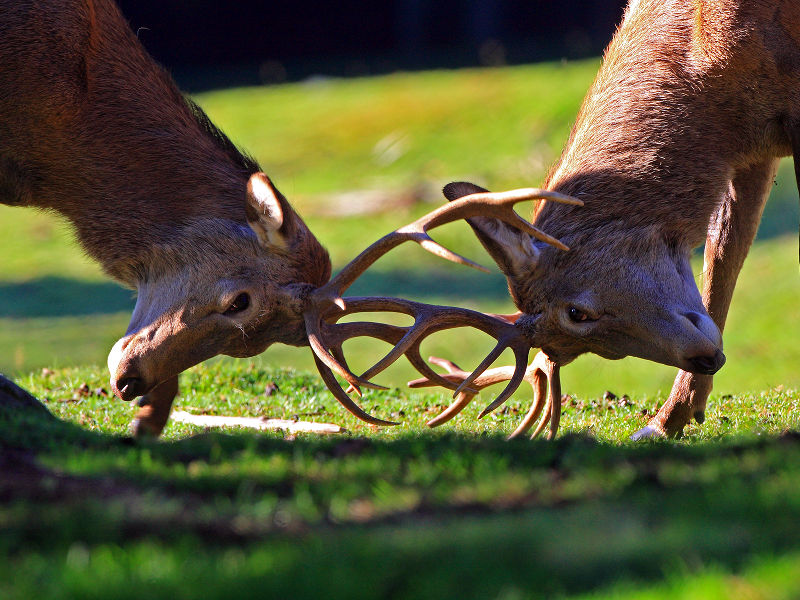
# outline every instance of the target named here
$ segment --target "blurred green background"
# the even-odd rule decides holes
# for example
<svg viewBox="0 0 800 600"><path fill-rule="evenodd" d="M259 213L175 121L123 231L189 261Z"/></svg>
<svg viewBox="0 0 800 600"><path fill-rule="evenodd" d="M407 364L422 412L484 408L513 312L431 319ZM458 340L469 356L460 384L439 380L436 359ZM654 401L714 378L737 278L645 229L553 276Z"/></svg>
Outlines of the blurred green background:
<svg viewBox="0 0 800 600"><path fill-rule="evenodd" d="M451 180L467 179L496 190L541 184L547 169L558 157L580 104L600 62L595 60L503 68L426 72L347 80L323 78L270 87L233 89L200 94L194 98L238 145L255 156L330 251L337 268L370 242L441 203L440 187ZM105 363L106 353L125 330L135 296L106 278L80 251L66 224L54 216L0 205L0 371L16 375L47 367ZM797 194L791 162L784 160L753 249L739 281L725 335L728 363L716 378L715 393L723 394L799 384L800 349L795 340L800 328L797 223ZM350 290L352 294L399 295L428 302L447 303L496 312L513 312L503 279L496 270L489 276L432 258L417 247L400 248L382 260ZM609 388L619 394L661 395L668 392L675 370L636 359L611 362L587 355L563 370L564 392L596 397ZM475 366L492 345L482 334L462 331L440 335L423 346L423 352L448 356L466 368ZM491 262L464 223L445 227L433 237L488 266ZM310 349L274 347L251 361L262 364L290 365L313 370ZM379 343L353 342L347 349L356 367L375 361L387 348ZM400 386L415 373L403 363L378 378L379 382ZM700 284L702 262L698 256L696 272Z"/></svg>

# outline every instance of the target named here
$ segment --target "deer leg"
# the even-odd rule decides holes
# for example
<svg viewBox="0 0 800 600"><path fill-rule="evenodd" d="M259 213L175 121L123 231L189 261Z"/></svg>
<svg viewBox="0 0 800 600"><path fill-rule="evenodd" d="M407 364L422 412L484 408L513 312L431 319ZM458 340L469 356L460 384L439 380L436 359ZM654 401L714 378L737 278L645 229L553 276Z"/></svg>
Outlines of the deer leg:
<svg viewBox="0 0 800 600"><path fill-rule="evenodd" d="M702 297L709 314L722 332L737 278L746 256L755 237L762 212L777 170L778 159L771 159L736 172L727 194L710 220L704 256L704 281ZM713 376L679 371L668 399L646 427L631 436L633 440L654 437L678 437L693 416L699 424L704 421L706 402L712 388Z"/></svg>
<svg viewBox="0 0 800 600"><path fill-rule="evenodd" d="M131 424L131 432L134 437L158 437L163 430L170 415L173 401L178 392L178 376L176 375L160 384L139 400L138 404L140 408Z"/></svg>

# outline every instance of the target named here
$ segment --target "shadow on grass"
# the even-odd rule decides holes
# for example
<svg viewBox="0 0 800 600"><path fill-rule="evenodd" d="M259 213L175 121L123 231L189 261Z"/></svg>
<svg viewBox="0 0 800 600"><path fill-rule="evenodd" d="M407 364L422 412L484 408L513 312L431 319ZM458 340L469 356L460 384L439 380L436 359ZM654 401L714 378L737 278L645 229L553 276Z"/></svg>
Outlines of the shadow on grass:
<svg viewBox="0 0 800 600"><path fill-rule="evenodd" d="M110 314L133 309L135 302L132 292L111 282L90 282L54 276L48 276L24 282L0 282L0 317L10 317L14 318L27 317L78 316L98 314Z"/></svg>
<svg viewBox="0 0 800 600"><path fill-rule="evenodd" d="M487 274L462 268L459 275L446 270L418 270L366 271L346 293L351 296L372 295L396 296L428 301L438 298L454 297L462 301L480 302L485 301L510 301L505 278L500 273L494 272Z"/></svg>
<svg viewBox="0 0 800 600"><path fill-rule="evenodd" d="M72 316L82 316L98 314L111 314L133 309L135 302L134 293L111 282L89 282L58 277L45 277L25 282L0 282L0 317L25 318ZM453 296L467 300L489 300L502 301L508 298L504 278L498 274L470 273L455 275L435 270L405 270L389 272L373 271L365 273L349 291L348 295L377 295L413 297L421 300Z"/></svg>
<svg viewBox="0 0 800 600"><path fill-rule="evenodd" d="M586 436L567 436L552 442L504 441L498 436L474 436L437 432L403 435L391 440L356 437L282 439L273 435L207 433L175 442L139 442L93 432L37 414L0 411L0 447L7 462L0 503L5 531L0 546L11 558L0 569L19 569L13 578L37 586L49 582L66 597L80 597L101 577L105 598L125 597L133 582L137 594L164 598L180 589L185 596L238 597L256 589L268 589L277 597L308 597L347 598L358 590L370 597L496 597L516 590L519 596L585 592L617 581L659 580L669 569L693 569L712 561L735 570L756 554L774 553L799 546L800 530L800 435L683 446L666 443L624 446L600 443ZM75 543L87 554L101 551L103 559L82 561L81 577L75 577ZM39 581L30 552L48 555L46 575ZM157 586L150 570L154 560L160 565ZM8 473L23 473L15 485Z"/></svg>

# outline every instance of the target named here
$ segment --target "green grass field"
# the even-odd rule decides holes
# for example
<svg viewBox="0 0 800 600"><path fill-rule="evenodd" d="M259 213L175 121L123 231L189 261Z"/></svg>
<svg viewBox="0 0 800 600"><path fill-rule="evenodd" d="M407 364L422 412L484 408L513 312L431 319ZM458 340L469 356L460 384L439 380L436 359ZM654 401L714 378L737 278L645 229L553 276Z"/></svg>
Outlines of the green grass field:
<svg viewBox="0 0 800 600"><path fill-rule="evenodd" d="M177 408L194 413L295 418L342 424L349 432L332 437L204 430L170 422L161 441L132 441L126 433L134 408L107 395L106 353L126 328L134 294L113 284L76 248L66 227L51 216L0 206L0 368L40 398L58 421L39 413L0 412L0 598L215 598L219 597L374 598L800 598L800 449L800 375L796 190L789 162L783 165L755 246L740 278L725 336L728 363L718 375L703 427L691 423L680 441L634 444L627 437L642 426L667 394L675 370L634 359L611 362L587 356L562 370L564 393L569 393L557 441L504 440L527 409L531 390L523 388L504 407L478 422L477 415L499 390L488 390L454 420L432 431L423 424L449 403L447 393L408 391L403 384L414 372L400 364L378 379L393 389L366 393L361 404L376 416L401 421L398 427L377 430L350 417L314 376L309 349L274 348L250 360L215 359L183 375ZM360 80L324 80L267 88L218 91L196 98L218 124L259 159L341 265L372 240L440 203L437 188L451 179L470 179L496 189L539 184L558 153L598 62L396 75ZM446 264L411 246L384 258L351 290L355 294L391 294L494 311L512 311L502 278ZM393 211L333 217L345 191L376 190L417 200ZM448 356L468 368L478 363L490 345L479 334L459 333L431 340L423 353ZM491 263L464 224L453 224L435 237L485 264ZM384 347L367 343L346 348L356 367L366 364ZM602 400L606 389L631 396L625 401ZM271 381L279 385L276 394L264 393Z"/></svg>
<svg viewBox="0 0 800 600"><path fill-rule="evenodd" d="M597 61L484 70L445 71L350 80L327 80L265 88L228 90L200 95L197 100L232 138L255 156L293 202L331 252L335 265L343 264L374 239L430 209L442 200L437 188L451 179L470 179L496 189L540 184L547 166L556 159L581 100L596 70ZM47 215L0 205L0 372L22 374L43 367L104 364L107 351L125 331L134 295L110 282L76 248L65 225ZM717 378L716 391L722 394L800 384L797 366L800 350L794 342L800 316L793 306L799 290L796 236L781 237L796 230L797 204L791 163L785 163L761 226L761 237L740 278L725 338L729 362ZM500 274L488 276L436 260L415 247L400 249L382 260L351 291L355 294L407 295L428 302L452 303L490 311L513 311ZM585 395L601 395L606 388L620 393L657 395L668 391L674 370L635 359L614 363L587 356L564 370L565 391ZM334 218L325 212L344 191L377 189L400 195L413 192L426 201L379 214ZM428 353L449 355L465 366L478 364L489 343L477 335L459 334L432 339ZM440 240L488 265L492 264L465 224L455 224L436 234ZM275 347L263 354L258 363L314 369L309 350ZM398 386L414 374L402 366L387 373L384 382ZM356 345L352 354L375 354L381 347ZM453 340L458 341L459 355L452 356Z"/></svg>

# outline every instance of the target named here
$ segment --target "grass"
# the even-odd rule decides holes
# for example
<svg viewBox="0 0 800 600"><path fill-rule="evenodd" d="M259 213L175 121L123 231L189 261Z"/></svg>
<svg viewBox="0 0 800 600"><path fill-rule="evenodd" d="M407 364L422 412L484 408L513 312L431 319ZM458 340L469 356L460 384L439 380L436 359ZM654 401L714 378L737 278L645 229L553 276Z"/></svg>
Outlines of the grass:
<svg viewBox="0 0 800 600"><path fill-rule="evenodd" d="M375 414L401 419L400 427L379 429L359 423L335 404L315 377L292 370L263 369L243 361L202 366L190 373L179 407L190 411L317 420L344 424L350 433L326 438L275 433L210 432L171 422L162 441L133 442L124 436L132 409L101 391L106 376L101 369L61 369L22 380L60 420L0 410L0 532L0 597L13 598L239 597L259 594L271 597L482 598L584 597L703 597L698 590L716 590L717 597L739 597L730 590L747 590L756 597L790 597L797 592L800 532L800 437L784 431L800 427L800 393L785 390L726 398L714 404L703 427L691 426L681 443L630 444L626 436L644 423L656 403L646 399L614 402L578 397L564 406L563 432L556 442L503 441L527 406L518 400L477 423L476 413L490 398L482 398L451 423L431 432L423 423L443 406L440 395L393 391L373 393L363 401ZM273 381L280 390L267 398L263 390Z"/></svg>
<svg viewBox="0 0 800 600"><path fill-rule="evenodd" d="M375 187L381 188L414 187L425 181L446 182L458 177L476 179L497 187L530 184L532 178L537 179L558 155L587 88L599 64L593 60L567 64L558 63L487 70L436 71L351 80L315 80L295 85L280 86L266 94L260 89L229 90L205 94L198 98L213 120L262 161L263 166L286 188L290 198L310 196L326 192Z"/></svg>

